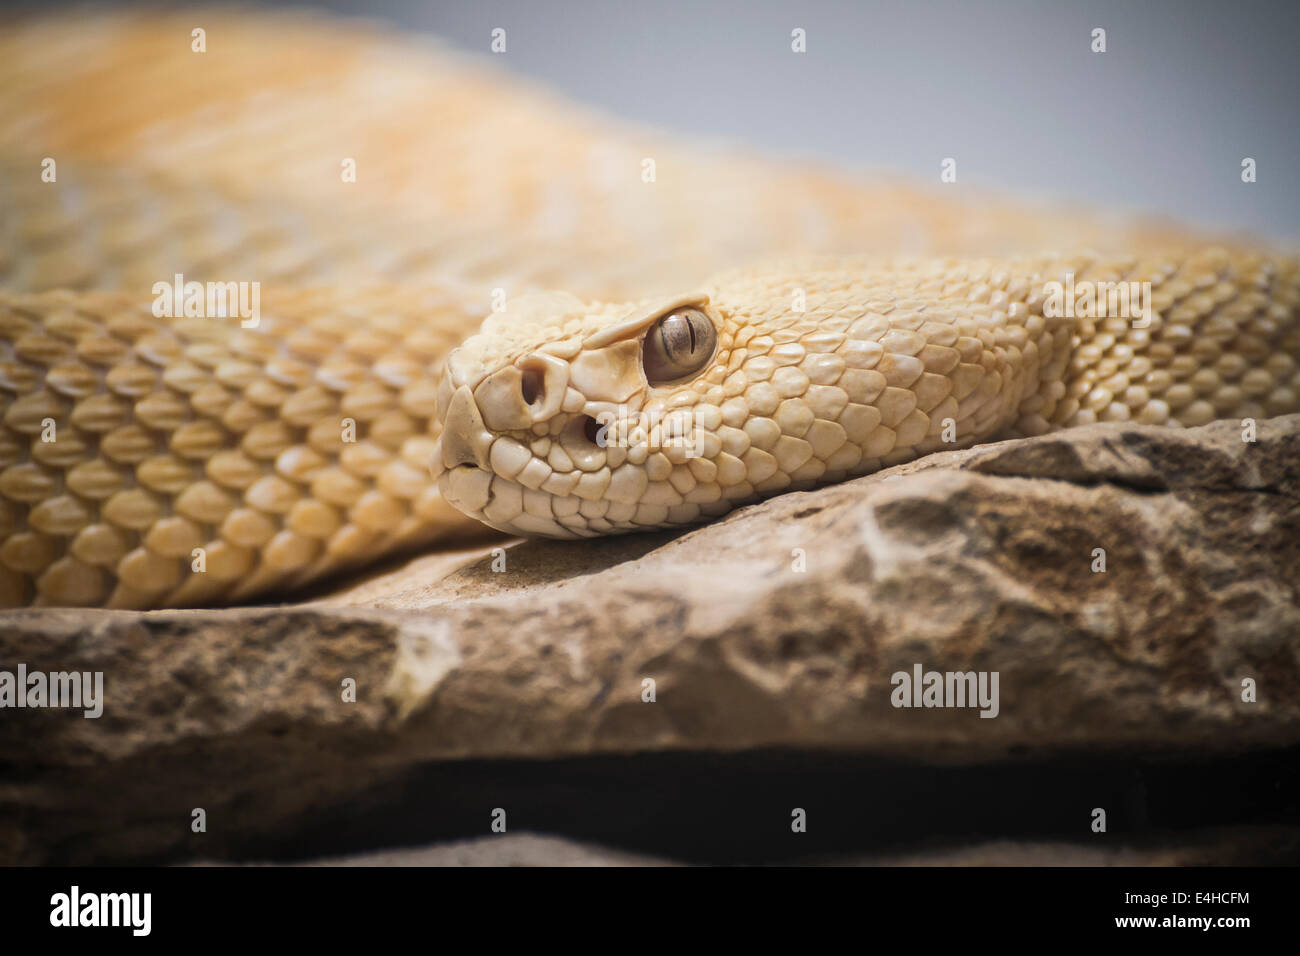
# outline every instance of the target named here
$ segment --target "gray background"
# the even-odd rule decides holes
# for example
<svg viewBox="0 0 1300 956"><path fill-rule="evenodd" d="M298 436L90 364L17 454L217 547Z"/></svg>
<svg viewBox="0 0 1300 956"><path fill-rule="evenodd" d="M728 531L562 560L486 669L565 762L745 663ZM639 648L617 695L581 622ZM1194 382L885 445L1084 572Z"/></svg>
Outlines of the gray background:
<svg viewBox="0 0 1300 956"><path fill-rule="evenodd" d="M936 182L942 157L958 159L959 184L1162 213L1187 222L1300 240L1300 194L1294 178L1300 167L1300 69L1300 2L1015 2L1011 0L736 2L732 0L483 0L479 2L326 0L303 5L369 16L415 30L439 34L461 48L486 53L494 26L508 31L508 52L496 61L612 113L679 131L752 144L772 153L832 160L852 167L884 169ZM1258 163L1258 183L1242 184L1239 163L1248 155ZM790 52L790 30L807 30L808 53ZM1106 28L1108 53L1091 53L1091 29Z"/></svg>

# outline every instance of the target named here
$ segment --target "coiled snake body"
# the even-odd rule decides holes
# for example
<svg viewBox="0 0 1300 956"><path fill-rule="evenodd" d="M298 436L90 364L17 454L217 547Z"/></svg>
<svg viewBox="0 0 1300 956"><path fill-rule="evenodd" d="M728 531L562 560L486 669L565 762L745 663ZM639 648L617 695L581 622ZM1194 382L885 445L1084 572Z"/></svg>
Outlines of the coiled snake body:
<svg viewBox="0 0 1300 956"><path fill-rule="evenodd" d="M1221 417L1262 417L1300 411L1300 269L1292 259L1075 213L1067 218L992 200L947 198L677 142L592 118L447 53L378 32L302 19L204 11L194 15L93 15L76 28L35 18L0 35L0 603L146 608L234 602L273 595L392 552L471 532L480 521L513 533L574 537L697 522L764 496L850 477L935 450L1109 419L1194 426ZM157 304L156 286L182 281L260 284L257 323ZM1124 282L1150 291L1144 315L1056 314L1049 283L1079 287ZM1098 248L1086 256L1011 256L1014 248ZM203 26L209 53L190 44L194 26Z"/></svg>

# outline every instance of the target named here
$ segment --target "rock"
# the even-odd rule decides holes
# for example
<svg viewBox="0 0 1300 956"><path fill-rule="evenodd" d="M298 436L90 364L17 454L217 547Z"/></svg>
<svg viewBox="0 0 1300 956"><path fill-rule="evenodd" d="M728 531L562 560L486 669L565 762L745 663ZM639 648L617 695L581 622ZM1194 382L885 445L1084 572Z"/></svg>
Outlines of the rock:
<svg viewBox="0 0 1300 956"><path fill-rule="evenodd" d="M104 671L106 701L102 718L53 709L0 710L0 753L11 772L0 786L0 861L27 863L169 859L231 853L261 832L291 832L319 806L343 803L430 760L556 758L652 752L734 752L768 748L824 750L944 765L1036 760L1074 752L1227 754L1300 746L1300 415L1260 422L1254 444L1230 421L1184 431L1115 423L942 454L856 481L772 499L699 529L587 542L501 542L505 571L494 571L492 549L423 557L331 594L291 606L148 613L31 609L0 614L0 669ZM891 676L921 672L998 672L998 715L986 720L973 708L895 708ZM188 827L200 806L224 834L196 843ZM346 679L356 681L356 703L341 699ZM1257 699L1242 701L1247 678Z"/></svg>

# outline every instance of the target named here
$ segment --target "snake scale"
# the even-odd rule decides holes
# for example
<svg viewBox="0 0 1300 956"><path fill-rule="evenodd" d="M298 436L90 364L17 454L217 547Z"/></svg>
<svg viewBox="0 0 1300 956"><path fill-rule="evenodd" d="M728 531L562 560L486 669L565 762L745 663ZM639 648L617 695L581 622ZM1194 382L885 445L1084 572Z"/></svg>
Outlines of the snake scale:
<svg viewBox="0 0 1300 956"><path fill-rule="evenodd" d="M589 114L475 60L362 23L212 8L178 14L101 12L19 19L0 30L0 603L131 608L214 605L270 597L398 551L468 536L483 523L516 534L580 537L701 521L767 495L843 479L940 449L1112 419L1189 426L1224 417L1262 417L1300 411L1300 268L1293 258L1162 227L859 176L650 131ZM1060 315L1048 307L1048 283L1150 283L1147 317ZM256 322L156 304L171 281L259 284ZM1088 249L1088 254L1023 254L1043 249Z"/></svg>

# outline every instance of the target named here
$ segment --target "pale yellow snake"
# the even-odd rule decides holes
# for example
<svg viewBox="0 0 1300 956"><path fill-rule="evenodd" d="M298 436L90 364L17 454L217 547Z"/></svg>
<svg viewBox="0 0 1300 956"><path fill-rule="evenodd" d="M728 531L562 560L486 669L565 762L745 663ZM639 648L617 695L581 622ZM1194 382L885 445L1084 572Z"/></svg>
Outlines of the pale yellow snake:
<svg viewBox="0 0 1300 956"><path fill-rule="evenodd" d="M860 474L937 449L1111 418L1183 425L1300 411L1300 273L1295 260L1135 225L775 163L594 118L473 62L368 28L262 15L205 11L180 15L88 15L71 30L62 19L19 21L0 36L0 602L140 608L226 603L279 594L335 571L480 527L460 511L509 532L577 536L701 521L755 498ZM1149 318L1044 315L1049 283L1150 282ZM158 283L259 283L256 327L214 314L156 315ZM1039 249L1098 249L1084 256L1014 256Z"/></svg>

